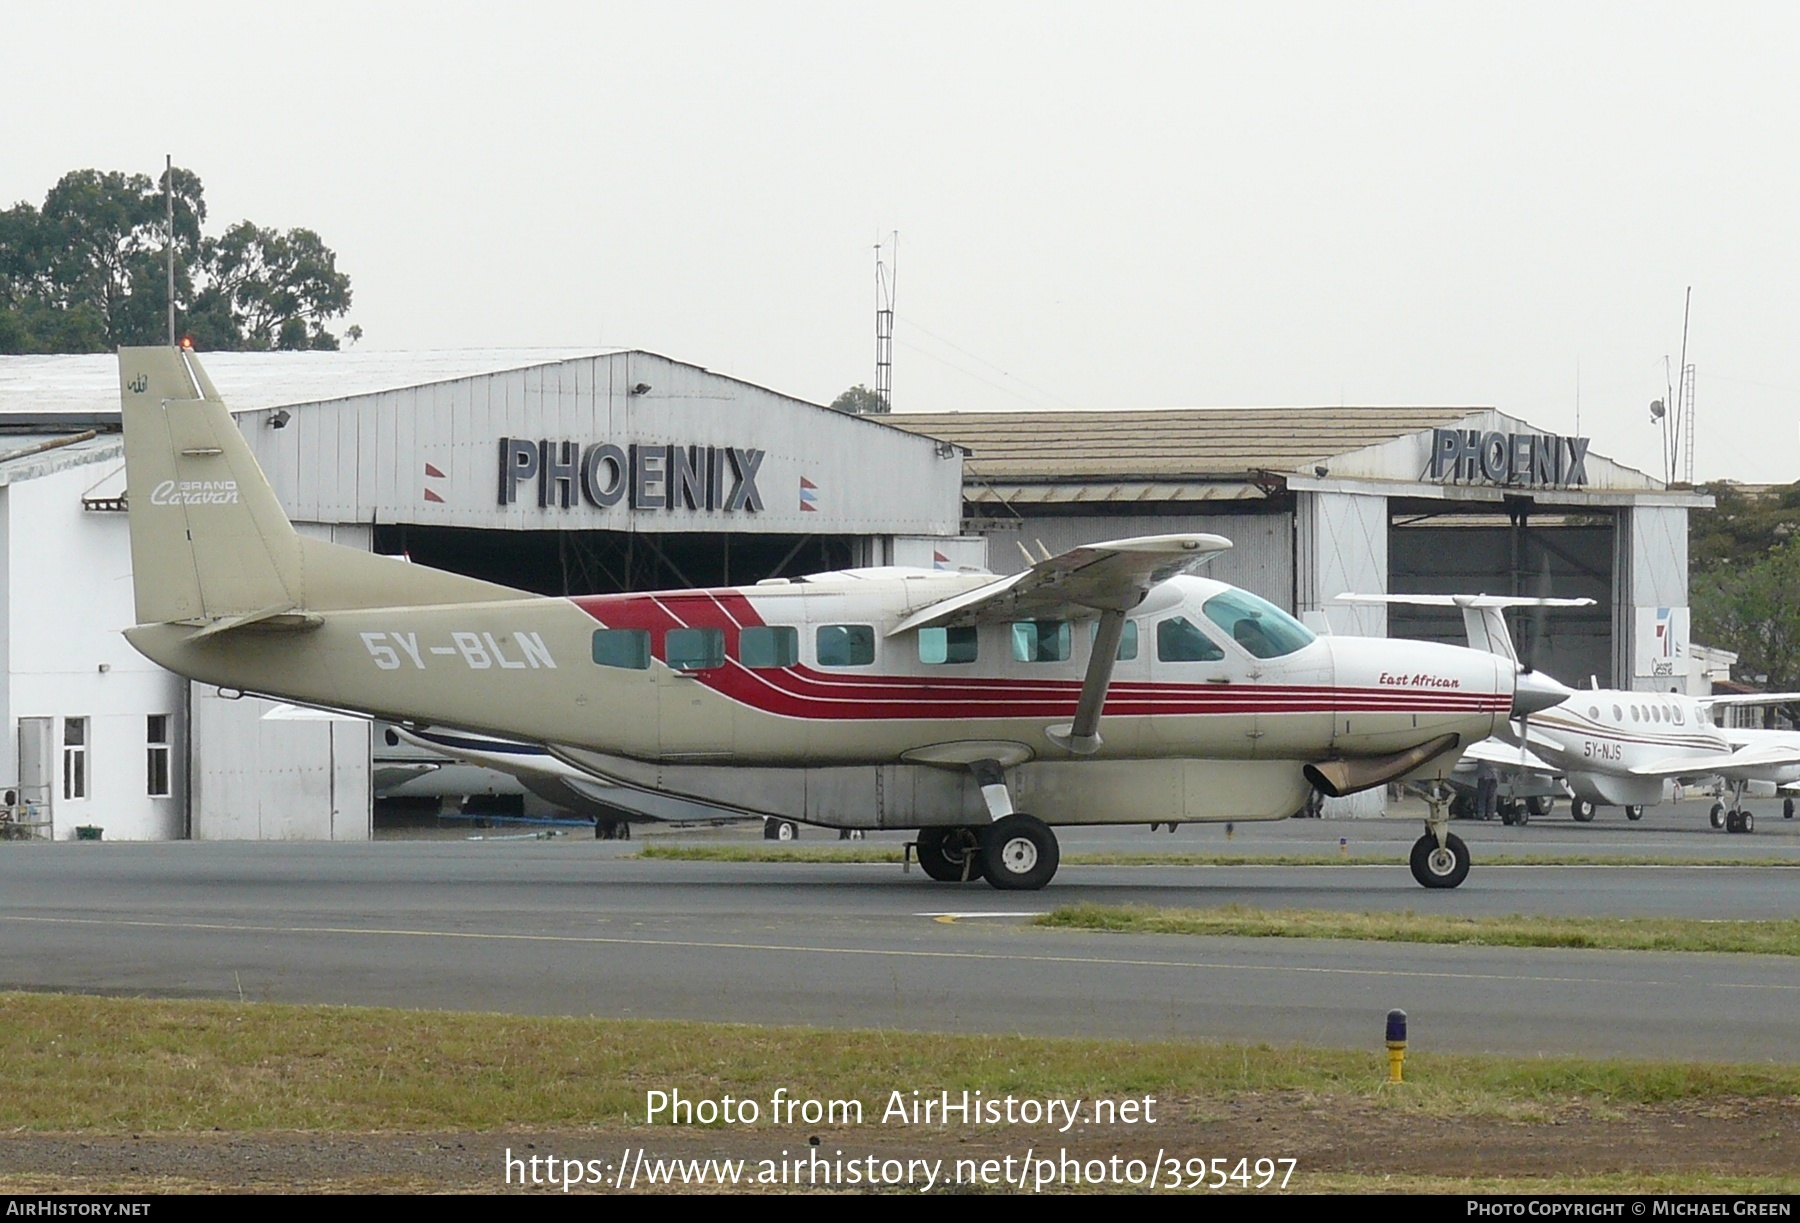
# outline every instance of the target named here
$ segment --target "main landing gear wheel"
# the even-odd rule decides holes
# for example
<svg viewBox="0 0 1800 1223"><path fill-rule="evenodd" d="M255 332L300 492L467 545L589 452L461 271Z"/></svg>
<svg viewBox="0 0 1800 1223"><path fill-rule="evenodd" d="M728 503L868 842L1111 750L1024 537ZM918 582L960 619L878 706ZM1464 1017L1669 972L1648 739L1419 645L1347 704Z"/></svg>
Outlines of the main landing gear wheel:
<svg viewBox="0 0 1800 1223"><path fill-rule="evenodd" d="M920 829L916 841L917 860L927 876L937 882L972 882L983 878L981 850L975 830L967 827L935 827Z"/></svg>
<svg viewBox="0 0 1800 1223"><path fill-rule="evenodd" d="M1628 805L1623 809L1627 819L1634 822L1639 821L1643 818L1643 807L1640 805Z"/></svg>
<svg viewBox="0 0 1800 1223"><path fill-rule="evenodd" d="M1570 810L1573 819L1578 822L1592 822L1596 814L1595 804L1587 800L1578 798L1571 801Z"/></svg>
<svg viewBox="0 0 1800 1223"><path fill-rule="evenodd" d="M1783 818L1791 820L1795 817L1795 808L1796 806L1794 798L1790 796L1784 799L1783 808Z"/></svg>
<svg viewBox="0 0 1800 1223"><path fill-rule="evenodd" d="M1443 847L1439 846L1435 835L1428 833L1416 841L1411 853L1410 866L1415 879L1425 888L1440 889L1455 888L1463 882L1470 870L1470 855L1464 843L1454 834L1447 835Z"/></svg>
<svg viewBox="0 0 1800 1223"><path fill-rule="evenodd" d="M1711 825L1715 830L1726 826L1724 804L1716 802L1710 809L1709 818Z"/></svg>
<svg viewBox="0 0 1800 1223"><path fill-rule="evenodd" d="M982 828L979 834L983 872L991 885L1000 890L1038 890L1045 886L1055 874L1061 856L1055 834L1041 821L1029 815L1012 814Z"/></svg>
<svg viewBox="0 0 1800 1223"><path fill-rule="evenodd" d="M765 822L763 833L764 839L786 842L796 840L799 834L798 825L791 821L773 818L767 818Z"/></svg>
<svg viewBox="0 0 1800 1223"><path fill-rule="evenodd" d="M1531 816L1546 817L1553 813L1554 799L1547 796L1539 796L1526 799L1526 810Z"/></svg>
<svg viewBox="0 0 1800 1223"><path fill-rule="evenodd" d="M1724 818L1726 831L1730 833L1749 833L1753 831L1754 824L1752 814L1747 811L1728 811Z"/></svg>

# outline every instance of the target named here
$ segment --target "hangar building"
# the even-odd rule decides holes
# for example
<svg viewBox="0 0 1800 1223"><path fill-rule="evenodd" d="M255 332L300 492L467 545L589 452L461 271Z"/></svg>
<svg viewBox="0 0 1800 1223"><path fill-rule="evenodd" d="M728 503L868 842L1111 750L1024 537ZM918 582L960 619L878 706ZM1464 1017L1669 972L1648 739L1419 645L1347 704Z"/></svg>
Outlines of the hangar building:
<svg viewBox="0 0 1800 1223"><path fill-rule="evenodd" d="M1335 632L1465 642L1460 618L1454 611L1398 606L1331 606L1339 593L1484 593L1592 597L1593 608L1554 610L1541 634L1535 665L1569 683L1665 690L1688 681L1687 512L1713 502L1592 452L1587 437L1564 437L1493 409L1468 407L1334 407L1139 411L904 414L895 423L966 448L964 499L968 530L988 535L995 572L1016 572L1030 553L1136 534L1205 530L1233 539L1234 549L1212 561L1208 575L1243 586Z"/></svg>

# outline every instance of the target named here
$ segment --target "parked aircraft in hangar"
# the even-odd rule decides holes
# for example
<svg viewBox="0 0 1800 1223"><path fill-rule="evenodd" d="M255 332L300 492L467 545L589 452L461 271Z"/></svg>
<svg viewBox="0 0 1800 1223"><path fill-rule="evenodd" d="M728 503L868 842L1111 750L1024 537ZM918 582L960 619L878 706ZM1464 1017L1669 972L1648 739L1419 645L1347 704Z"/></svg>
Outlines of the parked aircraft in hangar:
<svg viewBox="0 0 1800 1223"><path fill-rule="evenodd" d="M144 347L119 354L137 620L127 637L153 661L200 682L427 727L453 728L535 746L605 785L756 816L845 828L916 829L920 864L938 881L984 879L999 889L1042 888L1059 865L1055 825L1280 819L1302 808L1314 787L1333 796L1450 771L1461 748L1567 696L1566 688L1485 651L1428 643L1316 636L1291 616L1248 592L1189 573L1230 541L1208 534L1161 535L1076 548L1012 576L867 568L721 589L551 599L306 538L296 534L197 358L189 351ZM1410 860L1425 887L1456 887L1468 873L1469 852L1436 809Z"/></svg>

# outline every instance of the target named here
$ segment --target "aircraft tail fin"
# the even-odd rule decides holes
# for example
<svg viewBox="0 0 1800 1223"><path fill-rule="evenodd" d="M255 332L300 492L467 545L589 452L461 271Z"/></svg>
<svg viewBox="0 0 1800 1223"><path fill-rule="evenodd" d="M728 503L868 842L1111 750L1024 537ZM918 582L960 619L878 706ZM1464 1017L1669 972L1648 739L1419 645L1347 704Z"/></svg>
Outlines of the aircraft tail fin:
<svg viewBox="0 0 1800 1223"><path fill-rule="evenodd" d="M181 622L217 631L273 621L311 620L307 612L411 603L469 602L521 597L518 591L301 537L287 518L240 430L194 354L183 348L121 348L120 381L136 615L139 624Z"/></svg>
<svg viewBox="0 0 1800 1223"><path fill-rule="evenodd" d="M303 587L299 540L227 410L190 351L158 347L120 350L121 404L125 437L128 500L137 622L202 621L289 610L301 604Z"/></svg>

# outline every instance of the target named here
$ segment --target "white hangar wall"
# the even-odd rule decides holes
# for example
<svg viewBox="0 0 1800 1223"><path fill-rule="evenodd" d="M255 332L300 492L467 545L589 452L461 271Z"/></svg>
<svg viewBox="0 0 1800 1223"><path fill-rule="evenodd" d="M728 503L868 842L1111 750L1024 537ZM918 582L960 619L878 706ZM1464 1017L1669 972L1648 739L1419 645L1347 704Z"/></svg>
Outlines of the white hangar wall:
<svg viewBox="0 0 1800 1223"><path fill-rule="evenodd" d="M847 415L653 354L627 351L295 406L281 428L271 427L281 407L239 414L239 423L290 517L317 523L405 523L500 530L543 529L681 532L749 531L790 534L957 536L960 530L961 461L957 452L872 419ZM577 446L578 453L609 442L625 448L703 447L721 467L724 498L740 480L732 456L759 452L754 478L760 509L637 505L629 486L614 504L601 506L584 497L578 473L569 504L540 505L539 477L520 481L511 505L500 501L500 443L506 438ZM654 469L646 491L663 498L670 488L671 458L666 451L643 456Z"/></svg>
<svg viewBox="0 0 1800 1223"><path fill-rule="evenodd" d="M56 457L90 459L22 479L17 471L0 492L5 622L0 627L0 649L5 649L5 725L13 732L0 738L0 776L32 786L22 797L49 818L51 836L68 840L80 826L98 827L111 839L167 839L183 835L185 823L185 683L139 655L124 639L122 630L135 622L128 531L124 514L84 511L81 494L108 470L100 462L119 462L115 438L96 452ZM151 794L151 717L164 717L166 794Z"/></svg>

